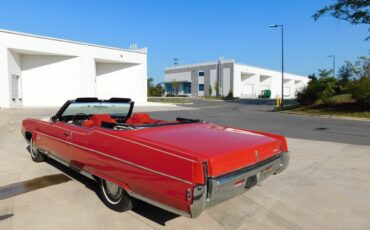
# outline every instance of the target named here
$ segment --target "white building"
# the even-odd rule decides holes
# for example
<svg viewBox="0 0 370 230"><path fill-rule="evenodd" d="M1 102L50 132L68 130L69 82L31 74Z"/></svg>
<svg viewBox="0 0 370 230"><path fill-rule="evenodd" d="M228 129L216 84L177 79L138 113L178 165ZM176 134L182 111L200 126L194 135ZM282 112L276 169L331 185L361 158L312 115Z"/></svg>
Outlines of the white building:
<svg viewBox="0 0 370 230"><path fill-rule="evenodd" d="M177 82L179 95L200 96L209 96L209 87L212 87L212 96L217 95L215 90L217 79L219 80L219 94L224 97L231 91L234 97L247 98L257 98L261 95L263 90L271 90L271 98L277 98L281 97L281 88L282 84L281 71L277 71L246 65L237 63L233 60L222 60L213 62L171 67L165 69L165 79L164 79L166 94L173 93L173 81ZM296 91L306 85L309 81L308 77L288 73L284 73L284 98L295 98Z"/></svg>
<svg viewBox="0 0 370 230"><path fill-rule="evenodd" d="M59 39L15 32L11 31L0 30L0 107L43 106L61 106L66 100L81 97L96 97L106 99L113 97L126 97L131 98L136 102L147 102L147 48L133 50L114 48Z"/></svg>

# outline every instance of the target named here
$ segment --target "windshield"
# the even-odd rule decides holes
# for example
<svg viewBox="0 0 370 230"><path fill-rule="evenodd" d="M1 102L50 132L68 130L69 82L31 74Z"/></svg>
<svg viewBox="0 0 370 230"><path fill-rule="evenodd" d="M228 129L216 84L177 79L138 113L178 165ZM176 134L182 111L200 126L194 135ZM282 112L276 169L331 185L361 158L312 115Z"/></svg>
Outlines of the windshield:
<svg viewBox="0 0 370 230"><path fill-rule="evenodd" d="M113 102L74 102L69 105L63 113L62 116L73 116L79 113L82 113L87 115L98 114L108 114L112 116L113 117L126 117L128 114L130 110L131 104L129 103Z"/></svg>

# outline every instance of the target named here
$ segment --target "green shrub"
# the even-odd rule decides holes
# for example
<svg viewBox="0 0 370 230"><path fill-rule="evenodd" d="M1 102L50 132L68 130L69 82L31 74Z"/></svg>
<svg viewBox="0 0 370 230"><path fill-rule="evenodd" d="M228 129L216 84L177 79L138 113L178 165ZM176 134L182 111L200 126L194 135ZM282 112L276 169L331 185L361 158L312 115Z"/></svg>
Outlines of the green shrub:
<svg viewBox="0 0 370 230"><path fill-rule="evenodd" d="M355 99L357 103L359 103L362 107L367 109L370 108L370 79L367 77L362 77L361 79L355 80L351 83L350 90L353 99Z"/></svg>
<svg viewBox="0 0 370 230"><path fill-rule="evenodd" d="M233 99L233 92L231 89L225 98L226 100L230 100Z"/></svg>
<svg viewBox="0 0 370 230"><path fill-rule="evenodd" d="M296 96L298 103L302 105L309 105L314 103L318 99L318 95L317 90L316 90L308 85L307 86L298 91L297 90Z"/></svg>
<svg viewBox="0 0 370 230"><path fill-rule="evenodd" d="M330 104L334 103L334 101L330 99L336 94L337 90L336 91L337 85L337 80L334 78L331 77L327 78L323 78L325 79L320 78L319 81L321 85L318 87L323 91L319 92L319 99L321 99L324 104Z"/></svg>
<svg viewBox="0 0 370 230"><path fill-rule="evenodd" d="M307 86L298 91L296 95L297 99L298 102L303 105L309 105L314 103L320 99L323 103L328 104L332 103L333 102L329 99L336 94L337 82L336 78L330 77L322 77L317 80L313 79L309 82Z"/></svg>
<svg viewBox="0 0 370 230"><path fill-rule="evenodd" d="M155 85L157 86L149 86L148 91L148 96L155 96L159 97L163 95L164 91L163 87L159 84Z"/></svg>

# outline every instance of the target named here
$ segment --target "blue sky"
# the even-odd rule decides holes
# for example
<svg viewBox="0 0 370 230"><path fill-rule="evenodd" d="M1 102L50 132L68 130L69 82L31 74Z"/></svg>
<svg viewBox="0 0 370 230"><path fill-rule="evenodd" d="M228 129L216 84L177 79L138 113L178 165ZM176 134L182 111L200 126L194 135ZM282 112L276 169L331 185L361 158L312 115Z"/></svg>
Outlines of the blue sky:
<svg viewBox="0 0 370 230"><path fill-rule="evenodd" d="M173 65L173 58L179 58L179 64L186 64L216 60L221 56L227 59L232 58L238 62L273 69L280 70L280 30L267 27L271 23L285 24L285 67L287 72L305 75L315 72L320 68L331 68L332 62L328 55L335 54L338 68L346 60L354 61L358 56L369 56L370 43L363 40L369 35L368 27L363 25L353 26L345 22L326 17L316 22L310 17L316 10L331 2L324 0L260 0L256 1L246 0L191 0L175 1L160 0L146 1L142 0L128 1L113 0L89 1L77 1L67 0L51 1L35 0L29 1L1 0L0 5L0 28L60 38L123 48L128 48L130 44L135 43L142 47L148 47L148 75L158 82L163 79L163 68Z"/></svg>

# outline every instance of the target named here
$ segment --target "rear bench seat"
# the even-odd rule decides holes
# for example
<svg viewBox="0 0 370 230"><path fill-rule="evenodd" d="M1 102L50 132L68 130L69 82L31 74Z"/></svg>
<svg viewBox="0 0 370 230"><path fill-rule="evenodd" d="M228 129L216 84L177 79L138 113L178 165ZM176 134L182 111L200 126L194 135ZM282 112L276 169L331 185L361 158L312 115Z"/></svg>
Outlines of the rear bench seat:
<svg viewBox="0 0 370 230"><path fill-rule="evenodd" d="M126 124L138 125L147 124L154 124L163 123L167 121L152 119L148 113L134 113L126 122Z"/></svg>
<svg viewBox="0 0 370 230"><path fill-rule="evenodd" d="M148 113L135 113L131 115L131 116L126 122L126 124L137 125L149 124L153 124L166 123L166 121L154 119L152 119ZM81 126L88 127L101 126L103 121L105 122L112 123L117 123L117 121L112 118L109 114L94 114L96 115L92 115L90 119L83 122Z"/></svg>
<svg viewBox="0 0 370 230"><path fill-rule="evenodd" d="M90 119L83 122L82 125L82 126L86 127L101 126L101 124L103 121L111 123L118 123L108 114L94 114L96 115L92 115Z"/></svg>

